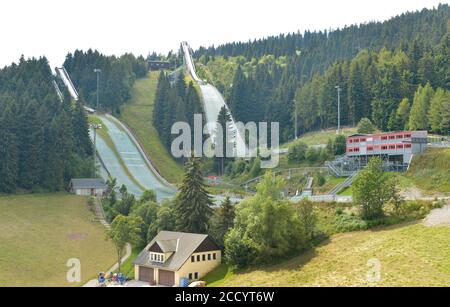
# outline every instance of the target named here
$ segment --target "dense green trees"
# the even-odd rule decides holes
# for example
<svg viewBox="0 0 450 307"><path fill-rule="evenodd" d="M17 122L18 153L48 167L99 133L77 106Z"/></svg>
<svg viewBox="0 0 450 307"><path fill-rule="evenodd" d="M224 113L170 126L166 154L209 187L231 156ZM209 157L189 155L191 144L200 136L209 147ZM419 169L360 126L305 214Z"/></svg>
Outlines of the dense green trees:
<svg viewBox="0 0 450 307"><path fill-rule="evenodd" d="M68 100L60 102L52 83L53 77L46 58L24 60L23 56L18 63L4 68L0 72L0 192L13 192L18 189L57 191L67 189L69 180L74 177L87 177L92 176L94 168L92 156L93 150L88 134L88 125L86 116L81 106Z"/></svg>
<svg viewBox="0 0 450 307"><path fill-rule="evenodd" d="M439 88L436 91L433 97L430 102L430 107L428 113L428 120L430 129L434 132L439 133L448 134L450 131L450 120L449 116L450 112L450 91L445 91Z"/></svg>
<svg viewBox="0 0 450 307"><path fill-rule="evenodd" d="M327 69L324 75L314 75L311 81L307 82L297 90L296 99L300 129L304 131L313 129L324 128L336 125L336 116L333 110L337 108L336 102L337 100L336 93L328 94L330 89L336 84L336 78L329 77L338 72L342 72L340 86L347 89L346 96L341 94L341 125L353 125L363 117L369 118L380 130L422 129L426 130L430 128L427 115L433 90L446 85L445 76L437 75L421 84L421 77L413 72L412 60L408 54L401 49L390 51L384 48L379 53L363 51L353 60L336 64ZM441 47L434 48L435 52L432 57L433 63L437 61ZM430 69L435 72L439 69L434 63ZM352 66L354 71L362 69L365 73L352 73ZM410 44L408 48L414 49L414 44ZM368 80L365 76L372 74ZM412 106L409 105L409 101L413 101ZM418 66L422 65L419 59ZM447 91L449 88L441 88ZM419 83L415 83L418 78Z"/></svg>
<svg viewBox="0 0 450 307"><path fill-rule="evenodd" d="M253 197L245 200L236 207L236 215L234 226L227 234L225 240L225 258L231 264L238 267L273 261L274 258L287 257L293 252L301 250L312 237L315 229L315 218L312 205L308 203L301 203L294 206L286 200L281 198L281 190L285 184L282 178L276 178L269 171L257 187L257 194Z"/></svg>
<svg viewBox="0 0 450 307"><path fill-rule="evenodd" d="M449 5L441 5L435 9L403 14L385 22L369 23L347 27L329 32L310 32L282 35L245 43L232 43L214 48L201 48L195 53L206 66L210 62L216 64L217 60L232 56L235 69L234 81L222 86L233 115L240 121L276 121L280 123L282 142L293 137L294 111L298 116L298 127L300 132L331 127L337 125L337 100L336 85L341 86L341 125L355 125L361 118L368 117L381 131L405 129L405 121L409 122L408 106L403 100L413 101L414 95L419 86L425 86L428 81L434 90L441 88L448 91L450 56L449 48L450 38L447 25L450 15ZM274 61L262 61L261 58L274 57Z"/></svg>
<svg viewBox="0 0 450 307"><path fill-rule="evenodd" d="M125 54L120 57L110 56L106 56L96 51L90 49L85 52L79 50L68 54L63 65L68 72L82 100L96 109L97 77L93 69L102 69L99 85L100 99L100 108L108 111L119 112L119 107L129 99L131 87L136 79L144 77L148 72L147 62L142 56L136 57L131 54Z"/></svg>
<svg viewBox="0 0 450 307"><path fill-rule="evenodd" d="M209 233L214 239L216 243L220 246L224 247L224 239L228 231L232 228L234 224L235 214L235 206L231 202L230 198L226 197L218 210L215 210L211 218L210 224Z"/></svg>
<svg viewBox="0 0 450 307"><path fill-rule="evenodd" d="M305 68L325 68L338 59L351 58L361 49L383 45L389 48L397 46L399 42L413 40L417 38L433 43L438 41L446 30L449 13L449 5L443 4L434 9L424 9L419 12L404 13L385 22L370 22L359 25L353 25L331 31L322 31L314 32L306 31L302 34L298 32L294 33L284 34L246 42L237 42L229 43L215 47L201 48L195 52L195 56L207 55L211 57L216 55L233 56L243 55L247 58L258 57L269 54L279 57L284 55L291 56L304 56Z"/></svg>
<svg viewBox="0 0 450 307"><path fill-rule="evenodd" d="M187 86L184 78L184 74L180 73L177 77L175 82L171 85L165 73L161 72L158 80L158 84L155 101L155 107L153 113L153 123L163 144L170 150L172 142L176 136L171 134L172 125L176 122L188 122L191 128L191 135L193 140L194 114L203 114L203 110L199 96L192 82L190 82Z"/></svg>
<svg viewBox="0 0 450 307"><path fill-rule="evenodd" d="M414 96L414 98L410 113L409 122L409 129L414 130L427 130L429 126L428 119L428 112L430 105L432 99L434 94L433 88L431 87L430 83L426 83L425 87L419 86Z"/></svg>

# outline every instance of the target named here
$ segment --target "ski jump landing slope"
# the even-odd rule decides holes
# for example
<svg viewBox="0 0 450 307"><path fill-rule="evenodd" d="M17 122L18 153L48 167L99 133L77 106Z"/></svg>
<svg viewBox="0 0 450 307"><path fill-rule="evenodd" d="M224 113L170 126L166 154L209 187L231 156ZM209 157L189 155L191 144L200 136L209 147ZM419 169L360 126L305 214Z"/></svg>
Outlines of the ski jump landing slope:
<svg viewBox="0 0 450 307"><path fill-rule="evenodd" d="M214 86L203 81L197 76L195 66L191 53L190 48L187 42L182 42L181 44L186 68L194 80L199 86L201 91L209 134L215 139L215 131L218 117L220 110L224 105L227 109L232 119L229 124L229 128L232 133L232 137L231 141L235 143L236 154L241 157L245 156L248 151L244 140L239 132L233 117L222 95Z"/></svg>
<svg viewBox="0 0 450 307"><path fill-rule="evenodd" d="M98 115L107 130L119 157L97 133L96 150L99 157L102 162L101 175L104 179L109 179L109 176L116 178L118 186L125 185L130 193L138 197L142 195L144 189L151 189L156 192L158 200L173 197L177 189L166 181L154 168L137 141L127 127L114 117L110 115ZM73 99L79 101L78 93L67 72L64 67L56 68L57 74L63 81ZM93 140L93 133L91 129L90 134Z"/></svg>

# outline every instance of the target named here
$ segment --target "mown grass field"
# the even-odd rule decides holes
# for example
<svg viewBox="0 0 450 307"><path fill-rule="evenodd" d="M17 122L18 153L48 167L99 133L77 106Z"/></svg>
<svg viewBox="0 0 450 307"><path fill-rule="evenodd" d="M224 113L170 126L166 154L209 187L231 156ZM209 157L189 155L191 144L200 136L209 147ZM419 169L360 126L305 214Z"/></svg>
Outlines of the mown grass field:
<svg viewBox="0 0 450 307"><path fill-rule="evenodd" d="M96 276L98 272L109 269L117 260L113 244L106 240L105 228L99 223L93 221L94 215L88 209L86 198L61 193L56 194L37 194L10 196L0 196L0 286L79 286ZM70 258L78 258L81 262L81 283L67 283L66 274L69 269L66 265Z"/></svg>
<svg viewBox="0 0 450 307"><path fill-rule="evenodd" d="M282 148L288 148L290 144L294 144L298 142L302 142L308 145L308 146L313 145L327 144L329 138L336 138L336 130L334 127L333 129L321 130L322 131L309 132L299 136L297 140L287 143L282 145ZM357 132L357 127L346 127L341 129L344 136L348 136Z"/></svg>
<svg viewBox="0 0 450 307"><path fill-rule="evenodd" d="M159 72L151 72L147 77L136 81L131 91L132 99L122 108L120 118L131 128L158 169L163 177L171 183L176 183L181 182L183 175L183 167L174 160L171 155L161 142L157 132L152 123L153 110Z"/></svg>
<svg viewBox="0 0 450 307"><path fill-rule="evenodd" d="M276 265L238 272L233 272L224 265L215 270L206 277L209 286L450 286L450 227L426 227L418 223L414 223L374 229L374 230L346 233L336 235L316 248L302 255ZM369 264L375 259L381 264L380 277L379 281L373 282L367 278L374 266Z"/></svg>
<svg viewBox="0 0 450 307"><path fill-rule="evenodd" d="M414 157L409 170L404 177L419 188L424 191L425 194L437 192L446 193L450 193L450 148L429 148L423 153Z"/></svg>

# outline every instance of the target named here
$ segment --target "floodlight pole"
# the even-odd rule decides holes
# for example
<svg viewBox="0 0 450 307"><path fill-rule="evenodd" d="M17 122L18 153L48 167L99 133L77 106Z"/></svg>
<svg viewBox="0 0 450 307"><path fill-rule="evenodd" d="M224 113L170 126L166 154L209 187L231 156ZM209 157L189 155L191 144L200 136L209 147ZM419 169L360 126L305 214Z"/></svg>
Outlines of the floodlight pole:
<svg viewBox="0 0 450 307"><path fill-rule="evenodd" d="M340 132L340 122L341 118L340 113L340 93L342 89L341 89L339 85L335 86L336 90L337 88L338 100L338 121L337 134L341 133Z"/></svg>

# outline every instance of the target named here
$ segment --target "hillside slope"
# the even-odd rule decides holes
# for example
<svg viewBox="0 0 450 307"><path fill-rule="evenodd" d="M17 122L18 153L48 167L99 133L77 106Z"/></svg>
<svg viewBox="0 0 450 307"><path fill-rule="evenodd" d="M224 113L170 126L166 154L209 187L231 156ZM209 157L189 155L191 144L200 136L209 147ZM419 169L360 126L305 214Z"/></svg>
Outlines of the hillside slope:
<svg viewBox="0 0 450 307"><path fill-rule="evenodd" d="M209 279L211 286L448 286L450 279L450 251L447 247L450 243L450 227L435 227L429 228L419 224L410 224L369 231L355 232L336 235L320 246L300 256L276 265L234 274L226 271L223 266L220 271L214 272L209 277L218 277L222 274L222 279ZM367 275L373 267L368 264L375 259L379 260L381 265L381 272L379 283L368 282Z"/></svg>
<svg viewBox="0 0 450 307"><path fill-rule="evenodd" d="M414 157L410 168L405 177L410 180L418 187L423 190L432 192L434 191L439 192L450 193L450 148L443 149L439 148L429 148L423 153Z"/></svg>
<svg viewBox="0 0 450 307"><path fill-rule="evenodd" d="M94 215L88 209L87 198L61 193L56 194L39 194L4 196L0 196L0 287L5 286L80 286L100 272L106 270L114 264L117 258L113 244L105 239L105 228L99 223L94 221ZM80 259L81 265L81 283L68 283L66 277L67 272L71 268L66 266L67 261L72 258Z"/></svg>
<svg viewBox="0 0 450 307"><path fill-rule="evenodd" d="M150 72L146 78L137 80L133 86L131 93L132 98L122 109L120 119L128 125L142 144L145 150L156 166L163 177L171 183L176 183L181 181L183 174L182 165L178 164L171 156L160 140L157 132L152 123L152 117L159 72Z"/></svg>

